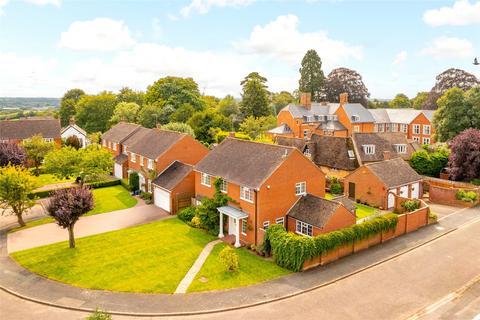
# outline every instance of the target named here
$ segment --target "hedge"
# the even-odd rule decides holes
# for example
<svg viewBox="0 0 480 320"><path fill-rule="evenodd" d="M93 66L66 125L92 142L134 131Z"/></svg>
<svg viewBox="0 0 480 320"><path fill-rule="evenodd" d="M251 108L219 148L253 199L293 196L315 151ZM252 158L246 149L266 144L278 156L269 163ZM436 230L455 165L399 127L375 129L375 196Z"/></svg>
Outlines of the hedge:
<svg viewBox="0 0 480 320"><path fill-rule="evenodd" d="M302 236L286 231L284 227L280 225L272 225L267 229L263 246L266 254L272 254L277 264L282 267L296 272L301 270L305 261L329 252L341 246L366 239L383 232L394 230L398 222L398 216L395 214L389 214L358 224L342 229L313 237Z"/></svg>
<svg viewBox="0 0 480 320"><path fill-rule="evenodd" d="M106 180L94 182L86 183L85 185L90 187L94 189L108 187L122 184L120 179L114 179L112 180ZM46 190L38 191L30 193L29 196L30 199L39 198L45 198L49 197L51 192L58 190L67 189L72 188L70 187L65 187L67 188L62 188Z"/></svg>

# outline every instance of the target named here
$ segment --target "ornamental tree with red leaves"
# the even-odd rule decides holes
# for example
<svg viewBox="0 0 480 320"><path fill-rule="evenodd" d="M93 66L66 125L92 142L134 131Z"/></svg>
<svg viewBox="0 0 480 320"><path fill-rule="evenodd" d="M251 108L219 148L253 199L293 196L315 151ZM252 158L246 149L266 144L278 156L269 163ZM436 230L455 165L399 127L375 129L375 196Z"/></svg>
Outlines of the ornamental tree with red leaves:
<svg viewBox="0 0 480 320"><path fill-rule="evenodd" d="M0 167L7 166L9 164L15 166L25 166L27 162L27 157L26 152L24 148L16 144L12 143L0 143Z"/></svg>
<svg viewBox="0 0 480 320"><path fill-rule="evenodd" d="M480 177L480 130L471 128L462 132L450 141L449 145L451 150L448 165L450 169L450 176L452 180L462 180L469 181Z"/></svg>
<svg viewBox="0 0 480 320"><path fill-rule="evenodd" d="M89 188L85 187L75 188L57 190L51 193L51 198L46 208L49 215L53 217L59 226L65 229L68 229L69 235L69 242L70 248L75 248L75 242L73 229L75 224L82 215L93 209L94 205L93 195Z"/></svg>

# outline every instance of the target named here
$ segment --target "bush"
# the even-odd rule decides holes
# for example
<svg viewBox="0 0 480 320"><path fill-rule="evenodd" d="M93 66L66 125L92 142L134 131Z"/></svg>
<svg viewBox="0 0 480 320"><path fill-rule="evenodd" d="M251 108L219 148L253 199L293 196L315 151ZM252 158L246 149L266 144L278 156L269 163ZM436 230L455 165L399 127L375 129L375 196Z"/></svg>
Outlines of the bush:
<svg viewBox="0 0 480 320"><path fill-rule="evenodd" d="M462 189L459 189L456 193L456 199L461 201L473 203L477 201L478 197L478 195L476 192L472 191L467 192Z"/></svg>
<svg viewBox="0 0 480 320"><path fill-rule="evenodd" d="M239 268L239 259L238 255L235 251L234 249L229 246L227 246L219 253L219 258L221 262L224 266L227 272L237 272Z"/></svg>
<svg viewBox="0 0 480 320"><path fill-rule="evenodd" d="M422 149L417 151L412 154L410 162L411 167L418 173L422 175L426 175L436 177L438 177L441 171L447 166L448 162L449 152L448 148L443 147L439 147L433 150L427 149Z"/></svg>
<svg viewBox="0 0 480 320"><path fill-rule="evenodd" d="M69 136L65 141L65 146L69 146L72 147L77 150L81 148L81 143L79 139L76 135L71 135L73 136Z"/></svg>
<svg viewBox="0 0 480 320"><path fill-rule="evenodd" d="M112 319L111 315L98 309L94 311L95 312L85 319L88 320L110 320Z"/></svg>
<svg viewBox="0 0 480 320"><path fill-rule="evenodd" d="M152 193L148 192L144 192L141 194L141 198L146 201L144 202L147 204L152 204L153 202L153 197Z"/></svg>
<svg viewBox="0 0 480 320"><path fill-rule="evenodd" d="M436 214L430 211L428 217L428 219L433 221L437 221L438 218Z"/></svg>
<svg viewBox="0 0 480 320"><path fill-rule="evenodd" d="M128 191L132 191L130 190L130 186L128 180L129 179L121 179L120 182L121 180L121 185Z"/></svg>
<svg viewBox="0 0 480 320"><path fill-rule="evenodd" d="M471 182L471 184L478 185L476 186L480 186L480 178L476 178L478 179L473 179Z"/></svg>
<svg viewBox="0 0 480 320"><path fill-rule="evenodd" d="M344 245L369 238L382 232L392 231L396 228L398 221L398 216L395 214L386 214L386 215L349 227L313 237L300 236L286 231L284 227L280 225L273 225L268 228L264 238L263 251L267 254L273 254L276 263L280 266L293 271L300 271L305 261L319 256Z"/></svg>
<svg viewBox="0 0 480 320"><path fill-rule="evenodd" d="M130 191L134 192L135 191L139 190L139 177L138 173L134 172L131 172L129 175L129 181Z"/></svg>
<svg viewBox="0 0 480 320"><path fill-rule="evenodd" d="M189 225L195 228L201 228L202 226L202 224L201 220L198 216L194 216L189 223Z"/></svg>
<svg viewBox="0 0 480 320"><path fill-rule="evenodd" d="M335 195L342 194L343 194L343 188L338 178L334 177L331 177L330 180L330 192Z"/></svg>
<svg viewBox="0 0 480 320"><path fill-rule="evenodd" d="M121 184L121 180L119 179L112 179L114 180L109 180L99 181L87 183L84 185L87 185L94 189L107 187L119 185Z"/></svg>
<svg viewBox="0 0 480 320"><path fill-rule="evenodd" d="M178 214L178 218L183 221L188 223L189 222L191 221L194 216L195 218L195 211L196 213L195 207L191 206L181 210Z"/></svg>
<svg viewBox="0 0 480 320"><path fill-rule="evenodd" d="M412 212L420 208L420 201L416 200L408 200L404 202L400 205L408 212Z"/></svg>

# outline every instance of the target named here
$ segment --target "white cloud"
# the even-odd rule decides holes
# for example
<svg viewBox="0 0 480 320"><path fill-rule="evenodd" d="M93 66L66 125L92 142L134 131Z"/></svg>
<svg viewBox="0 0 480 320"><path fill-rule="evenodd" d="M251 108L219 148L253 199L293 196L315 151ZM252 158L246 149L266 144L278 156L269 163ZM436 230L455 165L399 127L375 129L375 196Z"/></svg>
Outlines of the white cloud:
<svg viewBox="0 0 480 320"><path fill-rule="evenodd" d="M3 7L6 6L6 5L8 1L9 0L0 0L0 16L3 15L4 11L3 12Z"/></svg>
<svg viewBox="0 0 480 320"><path fill-rule="evenodd" d="M421 55L431 56L436 59L466 58L473 56L473 46L468 40L454 37L440 37L435 39L425 48L420 51Z"/></svg>
<svg viewBox="0 0 480 320"><path fill-rule="evenodd" d="M72 23L67 31L61 33L59 46L79 51L113 51L128 48L135 44L135 41L132 36L128 27L121 21L113 20L109 18L95 18L97 19L86 21L77 21Z"/></svg>
<svg viewBox="0 0 480 320"><path fill-rule="evenodd" d="M167 13L167 18L171 21L177 21L179 20L178 16L177 16L173 14L169 13L168 15Z"/></svg>
<svg viewBox="0 0 480 320"><path fill-rule="evenodd" d="M236 7L247 6L251 4L257 0L192 0L190 4L182 8L180 11L181 16L185 18L190 16L191 12L196 12L200 14L205 14L209 12L212 7Z"/></svg>
<svg viewBox="0 0 480 320"><path fill-rule="evenodd" d="M408 52L406 50L402 50L396 55L392 63L394 65L399 65L406 61L408 57Z"/></svg>
<svg viewBox="0 0 480 320"><path fill-rule="evenodd" d="M61 4L61 0L24 0L27 2L32 4L41 6L48 5L53 5L59 7Z"/></svg>
<svg viewBox="0 0 480 320"><path fill-rule="evenodd" d="M241 52L272 56L286 61L292 64L298 64L307 50L311 49L315 49L324 63L331 66L344 60L351 59L362 60L362 47L351 45L343 41L330 38L326 31L307 32L303 33L298 30L298 24L299 20L297 16L290 14L284 16L280 16L275 20L263 26L257 25L252 32L248 40L235 43L235 45Z"/></svg>
<svg viewBox="0 0 480 320"><path fill-rule="evenodd" d="M468 0L459 0L454 3L452 7L442 7L438 9L434 9L428 10L424 13L423 19L426 24L436 27L444 25L448 25L459 26L473 24L480 24L480 1L474 2L472 3Z"/></svg>

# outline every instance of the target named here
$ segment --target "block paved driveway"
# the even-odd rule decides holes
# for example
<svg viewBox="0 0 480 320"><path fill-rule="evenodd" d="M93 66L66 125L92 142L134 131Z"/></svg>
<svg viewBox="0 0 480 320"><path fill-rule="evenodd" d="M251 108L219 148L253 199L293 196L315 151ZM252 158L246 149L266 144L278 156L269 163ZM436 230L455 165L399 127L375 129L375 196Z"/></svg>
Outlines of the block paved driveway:
<svg viewBox="0 0 480 320"><path fill-rule="evenodd" d="M75 225L74 231L76 238L122 229L162 219L170 216L167 212L153 205L141 205L130 208L81 218ZM55 223L46 224L8 234L7 243L8 253L68 240L68 231L60 227Z"/></svg>

